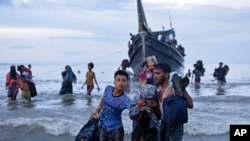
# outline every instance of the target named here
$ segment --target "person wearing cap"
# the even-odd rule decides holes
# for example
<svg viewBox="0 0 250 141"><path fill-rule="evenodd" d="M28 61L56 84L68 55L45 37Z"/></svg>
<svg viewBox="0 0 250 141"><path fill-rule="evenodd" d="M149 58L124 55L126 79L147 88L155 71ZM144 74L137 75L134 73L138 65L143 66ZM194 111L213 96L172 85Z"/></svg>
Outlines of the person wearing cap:
<svg viewBox="0 0 250 141"><path fill-rule="evenodd" d="M130 118L134 121L133 122L132 141L137 141L142 140L146 141L150 140L154 141L157 140L161 115L161 112L159 108L159 104L157 94L156 86L150 84L146 84L141 87L141 88L138 94L134 96L134 99L131 103L129 114Z"/></svg>
<svg viewBox="0 0 250 141"><path fill-rule="evenodd" d="M193 101L191 97L189 95L185 88L187 84L182 85L179 77L175 74L174 73L171 80L173 84L173 86L169 84L171 68L168 64L160 62L154 66L154 79L157 85L158 83L160 87L158 93L158 97L161 113L161 118L160 133L159 137L161 141L166 141L164 140L171 141L181 141L183 136L184 131L183 124L177 125L167 125L162 122L163 116L163 99L166 98L170 97L176 94L182 96L186 99L187 103L187 107L191 109L193 108ZM187 82L189 81L188 79Z"/></svg>
<svg viewBox="0 0 250 141"><path fill-rule="evenodd" d="M16 100L16 97L18 93L19 87L20 76L18 72L17 73L15 65L11 65L10 67L10 71L7 73L6 78L6 90L8 90L8 95L6 95L12 99L10 100Z"/></svg>

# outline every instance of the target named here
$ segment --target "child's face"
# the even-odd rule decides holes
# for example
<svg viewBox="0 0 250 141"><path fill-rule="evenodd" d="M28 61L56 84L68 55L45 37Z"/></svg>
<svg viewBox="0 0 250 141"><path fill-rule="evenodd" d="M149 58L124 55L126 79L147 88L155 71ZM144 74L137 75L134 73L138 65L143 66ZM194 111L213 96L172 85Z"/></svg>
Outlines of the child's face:
<svg viewBox="0 0 250 141"><path fill-rule="evenodd" d="M124 90L127 85L128 85L127 81L127 77L124 75L116 75L114 82L116 88L120 90Z"/></svg>
<svg viewBox="0 0 250 141"><path fill-rule="evenodd" d="M89 65L88 64L88 69L91 70L93 68Z"/></svg>

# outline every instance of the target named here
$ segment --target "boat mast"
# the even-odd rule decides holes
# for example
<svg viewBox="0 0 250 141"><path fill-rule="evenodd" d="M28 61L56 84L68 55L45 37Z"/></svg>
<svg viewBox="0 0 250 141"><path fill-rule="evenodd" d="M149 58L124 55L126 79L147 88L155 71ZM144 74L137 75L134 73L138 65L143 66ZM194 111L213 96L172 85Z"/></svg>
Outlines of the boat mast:
<svg viewBox="0 0 250 141"><path fill-rule="evenodd" d="M141 1L142 0L137 0L137 4L138 18L139 28L139 32L143 31L147 31L147 27L148 27L146 18L144 12L143 7Z"/></svg>
<svg viewBox="0 0 250 141"><path fill-rule="evenodd" d="M169 10L168 14L169 12L169 17L170 25L170 29L173 30L171 19L171 15ZM173 37L172 41L172 45L174 45L175 36L173 32L172 35L173 36L172 39Z"/></svg>
<svg viewBox="0 0 250 141"><path fill-rule="evenodd" d="M170 29L172 29L172 25L170 12L169 10L169 17L170 25Z"/></svg>
<svg viewBox="0 0 250 141"><path fill-rule="evenodd" d="M139 32L142 39L142 47L143 53L142 57L144 58L142 58L145 62L146 58L145 41L145 35L148 27L146 19L143 8L141 1L142 0L137 0L137 6L138 16Z"/></svg>

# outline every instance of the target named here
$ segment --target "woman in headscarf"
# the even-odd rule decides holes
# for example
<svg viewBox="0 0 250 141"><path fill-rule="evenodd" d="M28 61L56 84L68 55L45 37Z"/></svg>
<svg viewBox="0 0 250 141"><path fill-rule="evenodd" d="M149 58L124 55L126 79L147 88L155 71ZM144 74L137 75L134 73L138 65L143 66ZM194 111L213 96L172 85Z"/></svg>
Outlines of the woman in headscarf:
<svg viewBox="0 0 250 141"><path fill-rule="evenodd" d="M129 115L133 122L132 141L156 141L159 130L160 121L161 115L157 94L156 88L154 85L148 84L144 84L146 85L143 85L139 93L140 94L135 95L135 96L130 108Z"/></svg>
<svg viewBox="0 0 250 141"><path fill-rule="evenodd" d="M66 64L65 69L62 73L62 76L63 80L61 89L59 94L61 95L66 94L73 93L73 87L72 83L77 79L75 74L73 72L70 66L68 64L67 66Z"/></svg>
<svg viewBox="0 0 250 141"><path fill-rule="evenodd" d="M11 65L10 68L10 72L7 73L6 78L6 90L8 90L8 97L12 98L10 99L12 100L16 100L16 95L17 97L19 87L20 75L16 72L16 68L15 65Z"/></svg>

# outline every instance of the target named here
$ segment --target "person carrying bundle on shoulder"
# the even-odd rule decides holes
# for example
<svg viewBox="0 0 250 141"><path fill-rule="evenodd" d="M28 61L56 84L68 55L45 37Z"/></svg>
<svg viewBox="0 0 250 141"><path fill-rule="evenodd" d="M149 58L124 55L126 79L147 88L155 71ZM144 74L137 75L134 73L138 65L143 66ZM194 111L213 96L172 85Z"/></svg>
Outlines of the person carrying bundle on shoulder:
<svg viewBox="0 0 250 141"><path fill-rule="evenodd" d="M171 82L173 83L173 86L171 86L170 81L170 76L171 68L168 64L164 63L159 63L154 66L154 77L156 84L159 84L160 88L158 94L159 103L160 103L161 116L160 137L162 141L181 141L183 136L184 130L183 124L187 122L188 118L187 112L187 108L193 109L193 100L185 89L186 87L189 83L189 79L185 76L182 80L177 74L173 74ZM173 104L173 101L177 101L175 102Z"/></svg>
<svg viewBox="0 0 250 141"><path fill-rule="evenodd" d="M62 84L59 94L60 95L68 94L72 94L73 92L73 87L72 83L75 82L76 82L77 79L76 76L69 65L66 65L65 68L65 70L61 73L63 81Z"/></svg>
<svg viewBox="0 0 250 141"><path fill-rule="evenodd" d="M219 66L216 70L215 68L214 76L217 80L218 87L221 88L227 83L226 80L226 76L229 70L228 64L227 66L226 64L223 68L223 62L221 62L220 61Z"/></svg>

